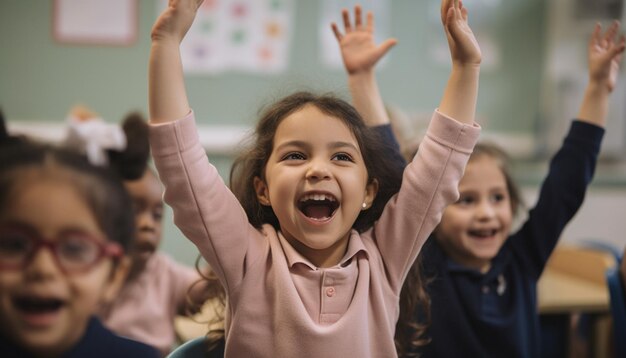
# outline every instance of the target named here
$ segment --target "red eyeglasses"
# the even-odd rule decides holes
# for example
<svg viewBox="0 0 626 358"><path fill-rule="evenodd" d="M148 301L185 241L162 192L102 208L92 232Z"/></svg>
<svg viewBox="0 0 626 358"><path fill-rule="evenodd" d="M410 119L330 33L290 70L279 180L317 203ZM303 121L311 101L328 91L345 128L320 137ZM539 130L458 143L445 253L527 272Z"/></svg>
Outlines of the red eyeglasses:
<svg viewBox="0 0 626 358"><path fill-rule="evenodd" d="M22 225L6 225L0 227L0 270L19 270L28 266L42 247L50 250L57 264L65 274L71 274L87 272L103 259L107 257L116 258L123 256L123 249L120 244L113 242L104 242L88 233L77 229L62 230L54 239L45 239L33 228Z"/></svg>

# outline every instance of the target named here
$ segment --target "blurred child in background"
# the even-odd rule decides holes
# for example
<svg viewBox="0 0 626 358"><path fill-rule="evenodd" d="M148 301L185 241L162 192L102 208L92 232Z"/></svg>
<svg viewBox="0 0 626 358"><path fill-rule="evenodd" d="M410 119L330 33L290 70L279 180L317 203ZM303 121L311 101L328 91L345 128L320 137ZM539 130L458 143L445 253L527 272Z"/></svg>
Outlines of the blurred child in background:
<svg viewBox="0 0 626 358"><path fill-rule="evenodd" d="M162 201L163 189L155 173L148 165L149 156L148 125L140 113L129 113L123 121L121 127L116 124L105 124L96 113L85 107L79 106L71 110L68 144L87 152L97 152L104 147L108 157L113 159L111 165L121 172L126 172L124 184L131 197L135 224L134 241L129 251L132 261L129 273L119 293L114 300L101 309L100 316L106 326L117 333L154 346L165 356L169 353L176 341L174 322L176 316L194 314L206 300L214 294L215 290L210 290L210 282L217 284L217 292L222 288L217 281L205 281L196 269L178 263L165 254L157 250L162 240L162 225L164 206ZM124 144L121 151L119 146L113 144L120 135Z"/></svg>
<svg viewBox="0 0 626 358"><path fill-rule="evenodd" d="M512 222L518 211L521 197L507 167L508 160L503 151L492 145L480 144L476 146L459 185L460 199L445 210L441 221L421 253L424 271L420 274L429 280L427 291L431 298L431 324L427 332L430 343L418 349L411 347L407 351L425 357L539 357L540 343L536 288L537 282L565 226L573 217L583 202L587 187L593 176L606 121L609 96L615 86L620 62L625 45L623 36L617 39L619 25L616 21L603 35L599 24L595 28L588 45L589 81L577 118L573 122L560 150L553 156L548 174L543 183L537 203L528 214L528 218L517 232L510 234ZM417 310L413 312L401 312L401 315L413 315L415 322L423 322L424 312Z"/></svg>
<svg viewBox="0 0 626 358"><path fill-rule="evenodd" d="M133 227L131 201L117 173L92 165L83 156L71 151L22 141L17 142L1 138L0 168L0 354L5 357L158 357L157 351L147 345L117 336L104 327L95 315L101 305L115 298L130 268L130 258L126 256L133 240Z"/></svg>

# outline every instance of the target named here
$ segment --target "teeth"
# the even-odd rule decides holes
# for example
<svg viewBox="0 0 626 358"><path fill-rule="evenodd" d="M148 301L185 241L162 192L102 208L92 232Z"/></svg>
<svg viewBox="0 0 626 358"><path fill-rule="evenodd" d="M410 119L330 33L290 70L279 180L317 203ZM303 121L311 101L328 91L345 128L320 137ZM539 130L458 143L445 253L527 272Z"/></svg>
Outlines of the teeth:
<svg viewBox="0 0 626 358"><path fill-rule="evenodd" d="M300 202L309 201L307 200L321 201L325 201L325 200L333 202L335 201L335 198L330 195L322 194L307 194L300 199Z"/></svg>

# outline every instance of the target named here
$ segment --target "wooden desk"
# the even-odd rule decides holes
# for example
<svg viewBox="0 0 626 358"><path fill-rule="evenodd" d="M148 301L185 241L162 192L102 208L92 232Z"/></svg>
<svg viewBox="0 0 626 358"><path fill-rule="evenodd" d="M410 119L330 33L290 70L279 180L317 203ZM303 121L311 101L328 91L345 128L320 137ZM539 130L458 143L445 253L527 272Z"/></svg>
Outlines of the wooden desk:
<svg viewBox="0 0 626 358"><path fill-rule="evenodd" d="M551 334L552 339L557 339L552 343L552 349L556 348L555 354L564 355L569 351L578 350L589 351L595 357L603 357L608 355L610 343L608 338L610 334L610 303L609 292L605 276L606 270L616 264L615 259L612 255L601 251L580 247L575 247L564 245L559 245L552 255L538 283L538 310L543 319L542 328ZM592 333L588 340L581 340L572 334L571 319L580 314L591 314L592 320Z"/></svg>
<svg viewBox="0 0 626 358"><path fill-rule="evenodd" d="M538 283L538 308L540 313L605 313L610 311L610 305L608 287L606 282L605 273L607 269L616 265L615 258L609 253L582 247L571 246L562 244L556 248L547 264L543 274Z"/></svg>
<svg viewBox="0 0 626 358"><path fill-rule="evenodd" d="M608 313L610 309L610 304L608 288L606 283L600 283L582 278L547 267L544 272L538 283L538 309L541 314L550 314L582 312L589 313Z"/></svg>

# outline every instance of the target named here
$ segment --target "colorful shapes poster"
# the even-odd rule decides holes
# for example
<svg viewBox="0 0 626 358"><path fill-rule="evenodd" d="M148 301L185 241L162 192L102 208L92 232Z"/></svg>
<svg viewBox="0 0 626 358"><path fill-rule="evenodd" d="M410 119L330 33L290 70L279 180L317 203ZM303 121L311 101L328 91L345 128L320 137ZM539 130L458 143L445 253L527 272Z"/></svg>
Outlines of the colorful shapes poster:
<svg viewBox="0 0 626 358"><path fill-rule="evenodd" d="M215 74L227 71L238 71L262 73L277 73L285 70L288 64L291 27L294 8L294 0L205 0L199 9L193 24L181 45L181 55L185 73L196 73ZM162 1L160 11L165 8L167 1Z"/></svg>

